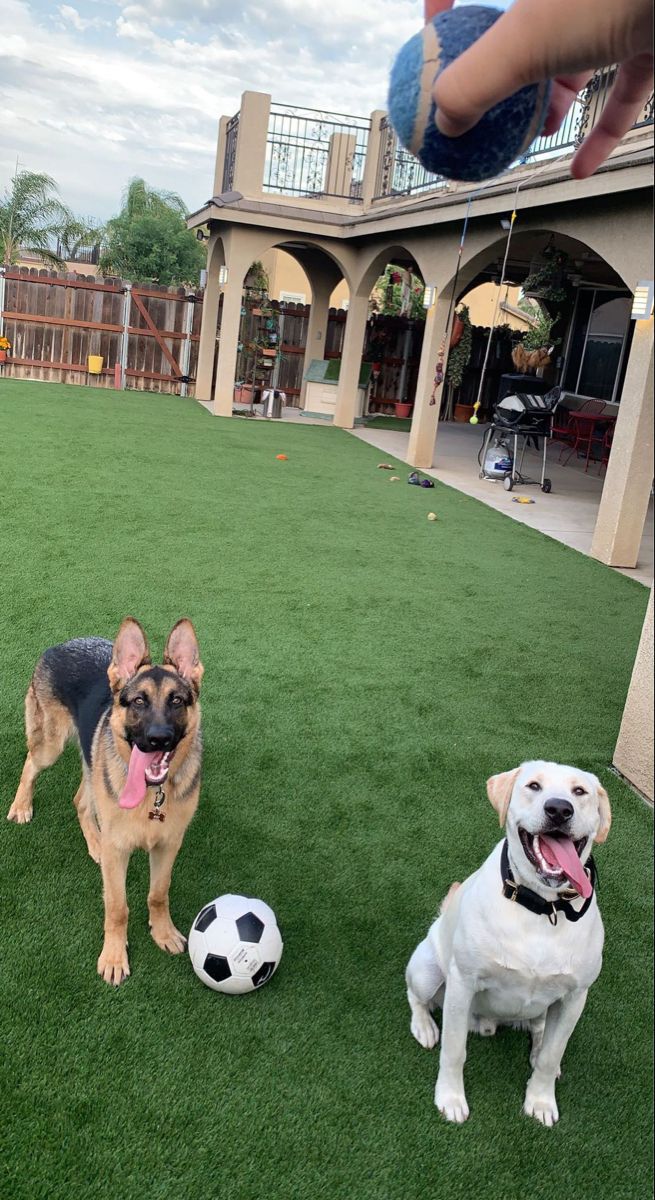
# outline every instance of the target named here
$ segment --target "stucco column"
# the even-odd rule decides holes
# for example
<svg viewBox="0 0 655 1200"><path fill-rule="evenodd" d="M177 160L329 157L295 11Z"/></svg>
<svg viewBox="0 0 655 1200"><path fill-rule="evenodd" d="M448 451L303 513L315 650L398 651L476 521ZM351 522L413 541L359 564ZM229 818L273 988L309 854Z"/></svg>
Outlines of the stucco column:
<svg viewBox="0 0 655 1200"><path fill-rule="evenodd" d="M362 358L364 339L369 307L369 299L368 295L351 295L346 323L334 418L334 424L343 428L352 428L357 414L358 394L358 387Z"/></svg>
<svg viewBox="0 0 655 1200"><path fill-rule="evenodd" d="M634 568L637 564L653 479L653 318L636 324L614 435L613 443L591 548L592 556L613 567Z"/></svg>
<svg viewBox="0 0 655 1200"><path fill-rule="evenodd" d="M242 94L239 118L238 135L232 188L247 197L258 197L262 194L271 103L271 95L247 91Z"/></svg>
<svg viewBox="0 0 655 1200"><path fill-rule="evenodd" d="M380 125L382 120L386 115L385 110L374 110L371 114L371 127L368 142L366 159L363 178L362 193L363 205L365 212L372 202L376 194L379 161L382 141Z"/></svg>
<svg viewBox="0 0 655 1200"><path fill-rule="evenodd" d="M652 590L642 632L613 761L617 769L636 787L652 801L654 797L653 713L653 595Z"/></svg>
<svg viewBox="0 0 655 1200"><path fill-rule="evenodd" d="M219 196L223 190L223 182L225 167L225 157L227 142L227 128L230 118L226 116L222 116L219 122L214 177L213 191L212 196Z"/></svg>
<svg viewBox="0 0 655 1200"><path fill-rule="evenodd" d="M211 390L213 373L220 296L219 273L224 258L218 240L214 238L209 245L207 261L207 280L204 294L202 318L196 378L195 395L196 400L208 401L211 399Z"/></svg>
<svg viewBox="0 0 655 1200"><path fill-rule="evenodd" d="M229 273L229 281L224 288L215 383L213 399L215 415L228 416L232 415L237 357L241 317L244 270L235 269L230 264Z"/></svg>
<svg viewBox="0 0 655 1200"><path fill-rule="evenodd" d="M437 356L443 336L449 308L449 293L439 291L437 303L427 311L426 320L407 455L408 464L421 469L428 469L433 467L440 409L445 383L437 390L435 405L430 405L433 389Z"/></svg>
<svg viewBox="0 0 655 1200"><path fill-rule="evenodd" d="M303 362L302 381L299 401L301 409L305 407L307 385L305 377L311 363L315 359L323 359L325 354L326 335L329 315L329 302L334 285L332 279L312 281L312 294L310 314L308 323L305 354Z"/></svg>
<svg viewBox="0 0 655 1200"><path fill-rule="evenodd" d="M332 135L330 139L324 190L328 196L349 197L353 172L354 157L356 150L356 139L353 135L338 133Z"/></svg>

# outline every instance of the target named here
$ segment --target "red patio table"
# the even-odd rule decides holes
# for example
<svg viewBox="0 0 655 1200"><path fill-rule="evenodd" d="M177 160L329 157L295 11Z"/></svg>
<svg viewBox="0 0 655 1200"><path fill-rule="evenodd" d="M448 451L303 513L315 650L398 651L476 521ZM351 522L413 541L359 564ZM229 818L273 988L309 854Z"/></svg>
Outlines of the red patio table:
<svg viewBox="0 0 655 1200"><path fill-rule="evenodd" d="M596 426L602 426L604 430L616 423L616 415L612 413L594 413L582 411L571 412L571 423L574 440L571 450L564 464L569 461L570 457L581 448L586 451L585 474L588 470Z"/></svg>

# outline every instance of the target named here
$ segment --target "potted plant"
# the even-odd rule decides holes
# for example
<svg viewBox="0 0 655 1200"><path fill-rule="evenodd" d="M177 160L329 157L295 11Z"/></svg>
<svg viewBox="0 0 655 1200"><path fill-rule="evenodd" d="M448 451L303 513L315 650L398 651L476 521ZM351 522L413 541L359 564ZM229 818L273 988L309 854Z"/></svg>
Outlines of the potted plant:
<svg viewBox="0 0 655 1200"><path fill-rule="evenodd" d="M552 352L559 339L552 339L552 330L561 315L558 313L551 317L542 309L536 322L523 336L522 340L512 349L512 360L518 371L523 374L531 374L549 364Z"/></svg>
<svg viewBox="0 0 655 1200"><path fill-rule="evenodd" d="M5 363L7 360L11 346L10 340L3 335L0 339L0 363Z"/></svg>
<svg viewBox="0 0 655 1200"><path fill-rule="evenodd" d="M461 334L456 344L450 351L447 364L446 379L450 386L457 391L461 386L466 368L470 362L472 347L472 330L469 306L462 304L455 317L461 322ZM454 421L463 422L468 421L473 414L475 406L455 403L454 410Z"/></svg>
<svg viewBox="0 0 655 1200"><path fill-rule="evenodd" d="M401 418L409 418L411 415L413 407L413 403L405 401L395 401L394 404L396 417Z"/></svg>
<svg viewBox="0 0 655 1200"><path fill-rule="evenodd" d="M524 282L522 289L525 296L540 300L561 303L566 300L567 292L564 286L565 280L565 267L569 257L567 253L549 244L543 251L540 259L533 261L530 272Z"/></svg>

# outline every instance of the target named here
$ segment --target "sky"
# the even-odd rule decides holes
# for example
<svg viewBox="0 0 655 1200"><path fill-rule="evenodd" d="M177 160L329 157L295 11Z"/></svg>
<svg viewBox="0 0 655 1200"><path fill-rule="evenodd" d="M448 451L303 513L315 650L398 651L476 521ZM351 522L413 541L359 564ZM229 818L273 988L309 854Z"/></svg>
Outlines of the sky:
<svg viewBox="0 0 655 1200"><path fill-rule="evenodd" d="M191 212L211 197L218 118L237 112L243 90L269 92L276 102L362 115L386 106L387 77L395 52L421 25L423 0L233 0L83 0L60 4L46 0L2 0L3 26L0 49L0 193L4 191L16 167L48 173L57 181L62 197L77 215L103 221L118 211L122 192L130 178L141 175L150 185L180 193ZM509 0L495 0L495 7L505 7Z"/></svg>

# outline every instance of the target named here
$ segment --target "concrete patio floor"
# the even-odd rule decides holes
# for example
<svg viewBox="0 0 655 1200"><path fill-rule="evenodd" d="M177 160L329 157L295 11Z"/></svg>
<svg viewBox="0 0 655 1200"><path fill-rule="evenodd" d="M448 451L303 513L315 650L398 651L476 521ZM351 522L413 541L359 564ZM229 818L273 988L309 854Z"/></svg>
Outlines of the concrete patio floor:
<svg viewBox="0 0 655 1200"><path fill-rule="evenodd" d="M552 493L544 494L538 486L517 486L512 493L505 492L502 482L479 478L478 456L486 426L442 422L439 427L433 467L426 474L583 553L589 555L605 473L594 463L585 475L583 462L572 459L563 467L558 461L562 446L556 442L548 445L546 476L552 480ZM361 440L378 448L383 454L406 460L409 433L375 428L374 421L366 427L353 429L352 433ZM653 502L651 498L637 568L621 569L623 573L647 586L652 586L654 563ZM529 478L541 478L541 455L527 449L522 473ZM528 505L514 503L516 496L527 496L535 502Z"/></svg>

